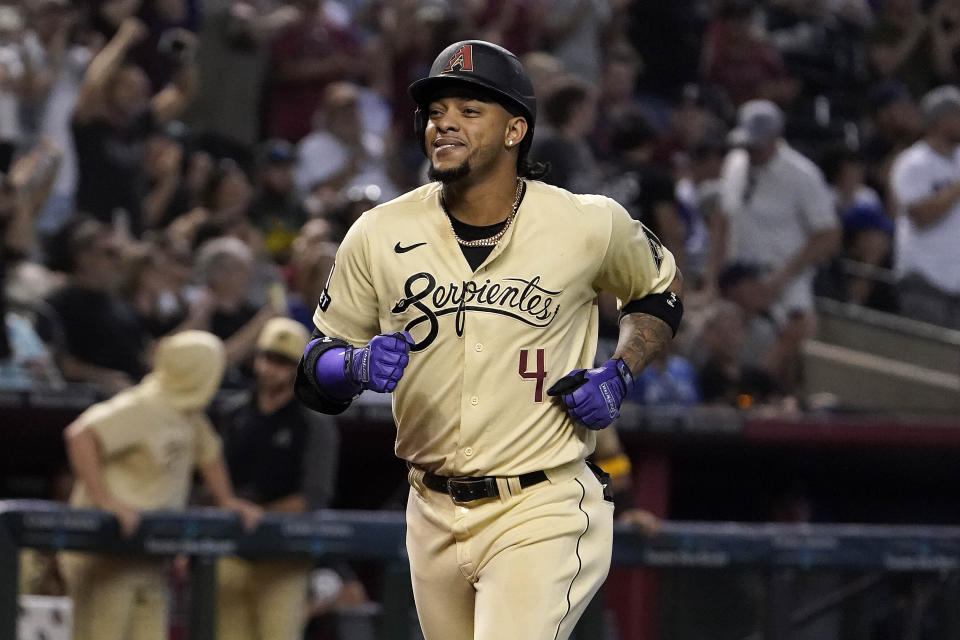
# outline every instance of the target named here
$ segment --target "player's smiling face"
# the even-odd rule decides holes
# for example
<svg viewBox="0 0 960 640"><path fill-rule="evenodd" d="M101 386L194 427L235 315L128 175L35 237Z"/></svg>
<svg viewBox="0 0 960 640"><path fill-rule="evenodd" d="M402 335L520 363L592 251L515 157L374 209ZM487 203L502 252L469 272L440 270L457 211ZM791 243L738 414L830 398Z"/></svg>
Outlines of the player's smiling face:
<svg viewBox="0 0 960 640"><path fill-rule="evenodd" d="M509 151L512 146L507 137L517 137L515 133L511 134L511 123L521 119L513 116L498 103L486 100L481 96L461 91L438 95L428 106L428 116L425 133L425 144L430 163L430 177L441 182L451 182L504 161L515 162Z"/></svg>

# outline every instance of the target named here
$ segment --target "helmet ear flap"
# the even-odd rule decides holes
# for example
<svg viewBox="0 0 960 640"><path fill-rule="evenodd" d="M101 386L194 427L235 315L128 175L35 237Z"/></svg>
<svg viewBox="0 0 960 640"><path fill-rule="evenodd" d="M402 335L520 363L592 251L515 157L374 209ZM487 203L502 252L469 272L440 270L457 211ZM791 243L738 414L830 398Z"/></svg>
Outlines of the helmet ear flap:
<svg viewBox="0 0 960 640"><path fill-rule="evenodd" d="M421 152L426 155L425 144L426 111L421 105L418 105L414 113L414 131L416 138L418 141Z"/></svg>

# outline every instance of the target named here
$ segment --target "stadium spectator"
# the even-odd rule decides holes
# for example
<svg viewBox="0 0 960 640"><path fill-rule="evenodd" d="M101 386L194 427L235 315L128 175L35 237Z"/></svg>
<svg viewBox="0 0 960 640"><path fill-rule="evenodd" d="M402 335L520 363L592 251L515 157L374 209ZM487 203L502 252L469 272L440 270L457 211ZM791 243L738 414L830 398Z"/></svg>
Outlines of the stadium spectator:
<svg viewBox="0 0 960 640"><path fill-rule="evenodd" d="M27 53L23 45L25 18L22 8L16 4L0 4L0 76L2 80L0 84L0 171L8 172L19 145L25 142L26 131L23 120L24 98L28 96L30 71Z"/></svg>
<svg viewBox="0 0 960 640"><path fill-rule="evenodd" d="M316 306L332 268L338 244L333 241L333 227L326 219L314 218L303 226L299 235L292 244L291 258L287 274L290 292L290 315L312 331L313 317Z"/></svg>
<svg viewBox="0 0 960 640"><path fill-rule="evenodd" d="M252 147L259 141L260 117L260 94L268 72L268 43L279 32L294 24L302 18L300 10L293 4L274 5L234 0L213 0L205 3L204 21L198 35L200 43L198 57L201 90L191 107L187 121L208 147L220 152Z"/></svg>
<svg viewBox="0 0 960 640"><path fill-rule="evenodd" d="M588 83L595 83L601 76L605 33L612 17L611 3L607 0L557 0L549 4L549 9L544 17L542 37L547 44L546 49L561 61L565 71Z"/></svg>
<svg viewBox="0 0 960 640"><path fill-rule="evenodd" d="M770 301L766 296L763 269L751 264L741 263L732 263L723 268L718 277L718 290L722 300L732 302L739 308L742 327L742 344L737 355L740 365L763 372L775 379L787 377L799 367L800 345L789 341L793 334L782 329L770 313ZM788 323L788 329L794 326Z"/></svg>
<svg viewBox="0 0 960 640"><path fill-rule="evenodd" d="M669 172L680 169L695 145L707 137L719 138L726 134L726 127L722 119L733 109L723 94L710 87L696 84L688 84L683 87L679 100L668 111L667 122L663 132L658 138L654 154L654 162Z"/></svg>
<svg viewBox="0 0 960 640"><path fill-rule="evenodd" d="M236 493L270 512L298 513L329 507L334 496L339 450L339 433L332 419L304 409L292 393L297 364L308 339L308 333L301 324L286 318L274 318L265 325L258 338L254 365L255 381L253 391L234 400L222 419L225 458ZM218 564L218 595L217 636L221 638L260 640L302 637L306 609L307 587L311 564L302 560L251 560L240 558L224 558Z"/></svg>
<svg viewBox="0 0 960 640"><path fill-rule="evenodd" d="M679 172L681 176L676 183L676 201L687 228L684 245L686 281L691 283L691 289L715 293L717 279L723 259L721 237L723 221L721 208L721 185L720 176L727 147L723 138L708 136L695 143Z"/></svg>
<svg viewBox="0 0 960 640"><path fill-rule="evenodd" d="M538 0L480 0L463 5L462 10L466 15L460 17L476 38L499 44L519 56L526 54L539 39L539 26L543 21L543 15L546 4Z"/></svg>
<svg viewBox="0 0 960 640"><path fill-rule="evenodd" d="M894 261L902 312L912 318L960 330L960 271L956 249L960 241L960 129L960 90L952 86L943 86L929 92L923 98L921 108L926 126L926 136L901 154L895 162L891 171L891 189L898 211L895 239Z"/></svg>
<svg viewBox="0 0 960 640"><path fill-rule="evenodd" d="M891 265L894 223L885 213L882 200L877 192L865 184L866 169L860 155L842 146L828 153L821 162L827 179L830 184L836 212L843 226L843 249L839 257L841 262L852 261L864 267L889 269ZM832 271L838 271L832 297L857 304L894 311L893 293L888 286L877 280L876 273L865 276L852 274L848 277L843 274L852 267L848 264L834 264Z"/></svg>
<svg viewBox="0 0 960 640"><path fill-rule="evenodd" d="M249 210L254 194L254 189L246 172L237 162L230 158L222 158L205 173L205 180L200 184L196 195L199 206L205 211L205 219L213 230L223 230L232 223L249 219ZM207 238L199 237L194 240L197 245Z"/></svg>
<svg viewBox="0 0 960 640"><path fill-rule="evenodd" d="M325 9L328 3L321 0L298 0L292 4L300 11L300 19L278 32L270 44L270 60L271 72L268 78L266 97L266 126L269 137L284 139L296 144L311 131L312 117L320 104L327 84L338 80L361 79L368 75L367 63L360 51L356 36L349 27L334 22Z"/></svg>
<svg viewBox="0 0 960 640"><path fill-rule="evenodd" d="M719 403L741 408L747 408L770 401L778 395L778 384L766 370L744 364L739 357L745 343L744 312L738 305L729 301L721 301L710 309L702 329L696 339L703 363L698 370L698 383L703 403Z"/></svg>
<svg viewBox="0 0 960 640"><path fill-rule="evenodd" d="M296 190L293 167L296 160L295 149L288 142L281 140L268 140L261 147L258 154L256 173L256 194L250 208L250 218L263 235L267 252L274 261L284 264L289 261L292 242L306 220L306 215L300 195Z"/></svg>
<svg viewBox="0 0 960 640"><path fill-rule="evenodd" d="M652 163L656 140L656 134L650 122L639 111L622 115L612 130L612 154L604 172L603 192L625 207L634 219L639 220L670 248L681 271L686 268L685 241L689 230L685 220L681 218L676 198L674 181L671 175Z"/></svg>
<svg viewBox="0 0 960 640"><path fill-rule="evenodd" d="M179 296L180 288L174 278L168 262L169 258L163 247L151 242L130 244L125 253L123 274L120 289L121 293L135 312L141 325L152 338L159 338L174 332L185 319L186 306Z"/></svg>
<svg viewBox="0 0 960 640"><path fill-rule="evenodd" d="M943 68L943 56L937 54L934 39L943 39L943 24L934 25L928 16L924 15L921 0L882 0L877 18L867 35L869 59L875 72L882 78L891 78L903 82L914 95L919 95L932 87Z"/></svg>
<svg viewBox="0 0 960 640"><path fill-rule="evenodd" d="M751 0L722 0L713 23L709 26L706 34L701 65L702 76L707 80L723 88L735 105L740 105L750 100L762 98L785 104L798 94L798 83L788 75L780 54L768 40L755 21L755 6Z"/></svg>
<svg viewBox="0 0 960 640"><path fill-rule="evenodd" d="M568 76L564 81L558 81L544 99L542 110L544 125L539 126L531 150L531 156L550 165L550 171L544 178L545 182L579 193L596 193L600 178L599 169L588 142L596 122L596 92L588 83Z"/></svg>
<svg viewBox="0 0 960 640"><path fill-rule="evenodd" d="M724 253L729 260L754 263L770 270L767 280L768 299L772 301L774 314L782 321L794 313L809 321L813 310L812 282L815 268L834 254L840 245L840 229L822 173L812 162L793 149L781 136L783 129L783 113L770 101L751 101L741 107L738 116L738 126L731 134L731 142L739 147L728 154L722 172L722 208L729 230L729 245Z"/></svg>
<svg viewBox="0 0 960 640"><path fill-rule="evenodd" d="M347 82L337 82L328 86L323 94L323 101L315 116L315 129L298 144L295 177L298 188L305 193L321 188L337 191L351 187L363 187L374 185L380 191L374 201L383 202L391 199L399 193L388 172L386 140L366 126L362 118L360 103L362 90L357 85Z"/></svg>
<svg viewBox="0 0 960 640"><path fill-rule="evenodd" d="M834 2L795 0L773 0L766 9L766 26L770 35L770 40L780 53L789 72L801 82L803 94L808 97L821 96L840 106L842 111L850 113L859 97L858 92L867 79L868 69L863 53L865 32L872 17L866 0L841 0Z"/></svg>
<svg viewBox="0 0 960 640"><path fill-rule="evenodd" d="M113 37L91 62L82 83L73 116L72 129L78 159L79 177L77 196L77 208L109 224L116 219L127 225L133 235L138 236L144 227L143 210L144 200L151 196L143 169L143 152L145 141L151 132L180 115L188 105L196 89L196 68L185 54L183 65L171 83L158 93L151 95L149 81L141 68L125 60L131 49L147 35L146 26L135 17L123 21ZM186 50L192 54L195 45L191 39L184 39Z"/></svg>
<svg viewBox="0 0 960 640"><path fill-rule="evenodd" d="M60 386L63 382L49 350L37 333L32 306L36 301L23 299L35 296L40 287L23 272L30 263L25 260L33 244L36 215L53 181L59 156L58 150L46 144L42 144L15 163L9 176L3 175L0 179L0 387L25 389L37 384ZM15 278L26 295L13 296Z"/></svg>
<svg viewBox="0 0 960 640"><path fill-rule="evenodd" d="M563 65L560 60L544 51L536 50L528 53L521 58L523 64L527 71L534 89L534 94L540 96L546 96L552 89L555 82L565 80ZM538 103L537 119L539 121L543 113L543 105Z"/></svg>
<svg viewBox="0 0 960 640"><path fill-rule="evenodd" d="M591 146L597 157L604 157L611 153L613 133L612 129L622 116L641 110L645 113L652 110L646 108L639 99L636 89L637 81L642 65L636 51L627 42L620 42L611 46L603 65L597 101L598 110L595 130L590 138ZM542 91L535 85L537 95L546 96L547 90Z"/></svg>
<svg viewBox="0 0 960 640"><path fill-rule="evenodd" d="M61 150L62 159L52 191L37 221L38 232L48 234L56 232L72 212L77 180L77 167L70 122L83 76L92 54L88 47L71 39L71 32L75 29L81 14L68 0L39 0L29 8L30 13L24 45L31 70L28 94L23 113L25 124L32 139L48 138Z"/></svg>
<svg viewBox="0 0 960 640"><path fill-rule="evenodd" d="M143 511L159 509L183 510L188 502L193 469L199 470L219 507L236 511L247 527L253 527L262 515L260 508L234 495L221 452L221 442L203 411L218 387L225 363L222 341L208 333L188 331L159 342L153 371L142 383L86 410L65 430L68 454L77 480L69 502L75 508L98 508L114 513L124 536L136 532ZM134 637L153 640L167 639L167 613L163 561L151 558L127 558L63 552L59 560L73 604L73 639L82 640Z"/></svg>
<svg viewBox="0 0 960 640"><path fill-rule="evenodd" d="M712 14L716 13L719 3L711 2L709 7L701 0L676 0L668 3L644 2L626 2L626 21L630 43L637 49L643 70L640 85L641 91L661 96L675 96L682 86L698 80L705 30Z"/></svg>
<svg viewBox="0 0 960 640"><path fill-rule="evenodd" d="M174 120L147 137L144 146L142 164L143 175L147 185L147 195L142 201L143 225L145 229L157 230L165 228L177 217L189 209L190 199L189 187L184 177L184 158L185 152L183 123Z"/></svg>
<svg viewBox="0 0 960 640"><path fill-rule="evenodd" d="M931 38L934 68L940 81L956 81L958 72L958 47L960 47L960 4L952 0L938 0L933 5L929 14L929 27L931 34Z"/></svg>
<svg viewBox="0 0 960 640"><path fill-rule="evenodd" d="M138 382L146 372L148 337L135 312L119 294L122 274L123 245L120 235L99 221L85 217L63 231L67 237L68 262L67 266L68 278L66 285L54 292L48 300L57 337L58 363L67 380L93 384L113 393Z"/></svg>
<svg viewBox="0 0 960 640"><path fill-rule="evenodd" d="M677 354L667 354L655 360L637 376L634 389L628 398L646 406L672 406L683 407L695 405L699 400L696 371L687 359Z"/></svg>
<svg viewBox="0 0 960 640"><path fill-rule="evenodd" d="M254 352L257 337L267 321L277 313L271 306L261 308L249 301L249 293L255 262L254 254L243 241L235 237L226 236L209 240L198 249L195 265L196 275L201 288L193 296L187 320L183 328L208 330L224 341L228 365L234 367L247 364Z"/></svg>
<svg viewBox="0 0 960 640"><path fill-rule="evenodd" d="M868 94L868 102L870 106L870 115L863 128L864 133L861 151L868 168L871 183L887 187L890 166L897 155L917 140L922 135L922 125L918 107L904 84L894 81L883 81L872 88Z"/></svg>

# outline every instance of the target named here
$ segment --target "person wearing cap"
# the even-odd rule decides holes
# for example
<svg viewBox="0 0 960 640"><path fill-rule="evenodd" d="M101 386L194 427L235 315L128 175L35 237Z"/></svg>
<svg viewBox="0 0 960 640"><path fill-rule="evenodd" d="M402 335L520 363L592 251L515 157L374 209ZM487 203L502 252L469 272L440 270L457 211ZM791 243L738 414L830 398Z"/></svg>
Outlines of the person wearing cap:
<svg viewBox="0 0 960 640"><path fill-rule="evenodd" d="M267 322L258 337L254 363L255 381L251 392L234 399L225 409L221 422L225 456L235 492L269 512L298 513L328 507L333 499L340 438L331 418L306 410L294 396L293 385L299 359L307 342L308 334L302 324L287 318L274 318ZM218 562L218 594L217 637L235 640L300 640L305 622L307 587L311 565L310 561L274 559L254 560L229 557Z"/></svg>
<svg viewBox="0 0 960 640"><path fill-rule="evenodd" d="M294 180L294 167L296 160L296 150L289 142L279 139L271 139L262 144L257 155L256 186L256 195L250 207L250 218L264 235L264 246L273 259L281 264L289 262L291 246L307 218Z"/></svg>
<svg viewBox="0 0 960 640"><path fill-rule="evenodd" d="M890 178L891 192L898 210L894 240L894 270L898 283L898 293L902 313L919 320L960 330L960 262L957 251L960 240L960 90L953 86L942 86L932 90L923 97L920 105L926 131L923 138L901 153L894 162Z"/></svg>
<svg viewBox="0 0 960 640"><path fill-rule="evenodd" d="M869 107L869 127L864 131L860 150L869 169L871 181L878 184L887 183L891 165L896 156L922 136L922 123L917 103L911 95L906 85L892 80L887 80L879 83L870 89L866 96Z"/></svg>
<svg viewBox="0 0 960 640"><path fill-rule="evenodd" d="M234 495L221 452L221 441L204 412L219 385L226 362L223 343L215 336L203 331L184 331L158 342L153 370L141 383L87 409L64 431L68 454L76 479L70 503L73 508L99 508L113 513L124 536L133 534L139 526L141 512L151 510L183 510L188 502L194 469L199 470L219 507L237 511L247 529L255 526L261 515L260 508ZM73 606L73 640L165 640L168 636L166 581L162 560L65 552L58 557Z"/></svg>
<svg viewBox="0 0 960 640"><path fill-rule="evenodd" d="M795 150L783 139L784 117L779 107L767 100L753 100L742 105L738 112L738 126L729 134L729 141L736 148L727 155L722 172L721 208L725 220L720 232L728 243L723 253L728 260L753 263L769 270L765 290L774 316L784 326L787 322L805 324L807 333L812 330L814 307L813 283L816 267L836 253L840 247L841 232L828 187L820 170L814 163ZM799 361L782 375L781 383L787 391L795 387Z"/></svg>
<svg viewBox="0 0 960 640"><path fill-rule="evenodd" d="M425 640L566 640L607 574L611 561L613 508L609 475L584 461L595 449L596 432L613 424L635 378L670 342L682 317L681 278L673 256L654 235L615 201L599 195L577 195L540 181L546 168L529 157L538 106L527 71L511 52L482 40L452 43L434 59L429 75L408 87L415 104L414 127L433 182L364 213L346 233L313 317L316 330L300 362L295 391L308 407L330 414L341 413L361 392L390 393L397 430L396 454L408 463L407 550L417 611ZM595 368L599 294L604 290L620 300L619 345L614 357Z"/></svg>

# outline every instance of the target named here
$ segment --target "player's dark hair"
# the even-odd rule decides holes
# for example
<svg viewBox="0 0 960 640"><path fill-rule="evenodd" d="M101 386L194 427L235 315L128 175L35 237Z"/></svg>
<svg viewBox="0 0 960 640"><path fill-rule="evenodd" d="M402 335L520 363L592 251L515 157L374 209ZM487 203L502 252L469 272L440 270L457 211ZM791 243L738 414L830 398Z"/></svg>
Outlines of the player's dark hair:
<svg viewBox="0 0 960 640"><path fill-rule="evenodd" d="M536 161L529 158L529 154L532 143L532 139L528 135L521 143L518 149L517 170L518 176L533 180L540 180L548 174L551 168L549 162Z"/></svg>

